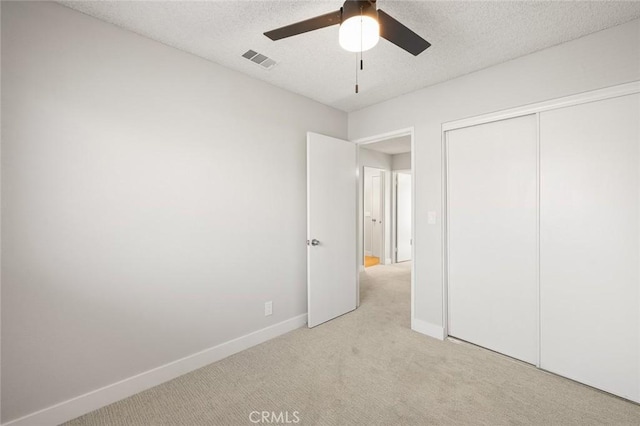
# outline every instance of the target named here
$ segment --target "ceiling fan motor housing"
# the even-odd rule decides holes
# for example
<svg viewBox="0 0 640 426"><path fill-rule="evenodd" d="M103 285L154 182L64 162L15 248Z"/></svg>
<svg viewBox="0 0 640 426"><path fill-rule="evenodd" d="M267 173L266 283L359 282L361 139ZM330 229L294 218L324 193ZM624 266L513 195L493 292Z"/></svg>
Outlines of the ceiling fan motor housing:
<svg viewBox="0 0 640 426"><path fill-rule="evenodd" d="M361 15L365 16L369 16L378 21L378 15L376 7L374 1L364 0L346 0L341 9L341 23L352 17Z"/></svg>
<svg viewBox="0 0 640 426"><path fill-rule="evenodd" d="M430 43L410 29L382 10L376 8L376 0L346 0L341 9L269 31L263 33L273 41L340 24L340 45L348 51L353 52L362 52L375 46L379 38L385 39L415 56L420 54L429 47ZM353 19L359 16L363 19ZM368 42L362 42L366 38Z"/></svg>

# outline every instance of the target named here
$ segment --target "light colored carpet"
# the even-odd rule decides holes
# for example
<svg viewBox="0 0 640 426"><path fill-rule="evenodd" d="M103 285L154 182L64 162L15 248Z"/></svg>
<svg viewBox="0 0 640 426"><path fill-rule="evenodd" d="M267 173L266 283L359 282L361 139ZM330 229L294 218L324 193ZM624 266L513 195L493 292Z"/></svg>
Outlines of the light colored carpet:
<svg viewBox="0 0 640 426"><path fill-rule="evenodd" d="M249 416L252 411L289 411L291 421L293 411L298 411L301 425L593 425L640 425L640 406L471 345L433 339L409 330L410 302L410 263L388 266L375 266L362 273L361 290L361 308L314 329L300 329L69 422L68 425L252 425Z"/></svg>

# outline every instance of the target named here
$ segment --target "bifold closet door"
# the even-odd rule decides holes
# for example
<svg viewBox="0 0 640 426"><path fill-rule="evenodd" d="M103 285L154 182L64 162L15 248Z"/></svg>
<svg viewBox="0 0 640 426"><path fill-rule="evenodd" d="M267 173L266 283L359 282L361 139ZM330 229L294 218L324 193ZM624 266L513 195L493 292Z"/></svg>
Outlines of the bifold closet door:
<svg viewBox="0 0 640 426"><path fill-rule="evenodd" d="M451 131L447 132L448 269L448 334L530 363L537 363L537 122L535 114Z"/></svg>
<svg viewBox="0 0 640 426"><path fill-rule="evenodd" d="M541 367L545 369L632 400L640 401L640 324L639 274L640 262L640 95L635 94L540 113L540 253Z"/></svg>

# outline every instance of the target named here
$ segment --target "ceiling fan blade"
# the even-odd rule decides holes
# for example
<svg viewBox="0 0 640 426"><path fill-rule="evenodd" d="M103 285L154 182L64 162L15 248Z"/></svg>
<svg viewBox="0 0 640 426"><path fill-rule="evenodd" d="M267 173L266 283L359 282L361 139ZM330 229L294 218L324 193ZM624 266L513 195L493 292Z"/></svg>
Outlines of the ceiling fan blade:
<svg viewBox="0 0 640 426"><path fill-rule="evenodd" d="M380 36L386 39L401 48L416 56L432 45L414 32L383 11L378 8L378 19L380 27Z"/></svg>
<svg viewBox="0 0 640 426"><path fill-rule="evenodd" d="M264 33L264 35L268 37L273 41L296 35L315 30L334 25L339 24L341 17L341 13L339 9L338 11L332 12L306 20L302 21L276 29Z"/></svg>

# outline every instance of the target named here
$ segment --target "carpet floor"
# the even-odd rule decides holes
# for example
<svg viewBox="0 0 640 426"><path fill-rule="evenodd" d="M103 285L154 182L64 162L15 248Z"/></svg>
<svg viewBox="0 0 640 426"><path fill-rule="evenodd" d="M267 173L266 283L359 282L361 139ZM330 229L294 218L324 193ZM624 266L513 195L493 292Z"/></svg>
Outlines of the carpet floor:
<svg viewBox="0 0 640 426"><path fill-rule="evenodd" d="M640 406L470 344L435 340L410 330L410 263L369 268L361 275L361 307L355 311L312 329L300 329L73 420L67 425L219 425L223 426L250 425L259 417L251 411L267 411L288 415L289 424L317 425L640 425Z"/></svg>

